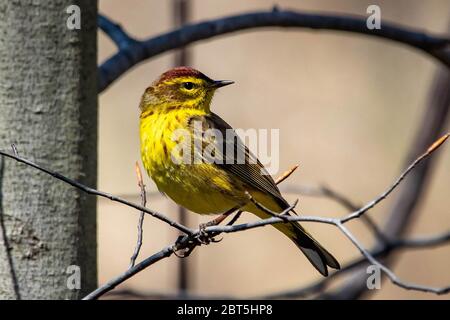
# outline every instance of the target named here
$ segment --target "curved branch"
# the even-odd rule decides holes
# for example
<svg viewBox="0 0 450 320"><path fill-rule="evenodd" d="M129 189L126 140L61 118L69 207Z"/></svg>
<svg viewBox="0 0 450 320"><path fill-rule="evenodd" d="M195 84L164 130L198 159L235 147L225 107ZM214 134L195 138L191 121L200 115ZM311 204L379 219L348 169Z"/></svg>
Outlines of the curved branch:
<svg viewBox="0 0 450 320"><path fill-rule="evenodd" d="M105 89L123 74L135 65L145 60L167 51L181 47L202 40L221 35L249 29L271 27L294 28L303 28L317 30L330 30L352 32L386 39L407 45L420 50L434 57L446 66L450 68L450 39L446 37L436 36L396 25L392 23L383 21L381 29L368 29L366 23L366 17L320 14L310 14L292 11L282 11L275 9L271 11L265 11L242 14L188 25L170 32L146 40L140 41L130 38L119 26L104 16L100 16L99 23L102 30L119 46L120 50L102 64L99 68L99 93Z"/></svg>
<svg viewBox="0 0 450 320"><path fill-rule="evenodd" d="M118 24L113 22L106 17L98 14L97 21L98 27L115 43L119 50L123 50L129 46L137 43L138 41L134 39L125 32L122 27Z"/></svg>

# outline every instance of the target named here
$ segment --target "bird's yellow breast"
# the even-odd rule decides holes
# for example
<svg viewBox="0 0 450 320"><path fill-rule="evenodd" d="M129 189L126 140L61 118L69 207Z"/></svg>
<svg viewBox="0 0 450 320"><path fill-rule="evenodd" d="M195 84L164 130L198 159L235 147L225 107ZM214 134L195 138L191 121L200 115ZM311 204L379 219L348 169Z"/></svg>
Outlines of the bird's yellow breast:
<svg viewBox="0 0 450 320"><path fill-rule="evenodd" d="M178 204L194 212L202 214L215 214L225 212L236 205L236 200L232 196L235 186L231 177L223 170L218 169L215 164L205 163L184 163L181 159L182 155L178 153L179 149L174 149L184 136L173 133L177 130L185 130L191 132L187 125L190 117L204 115L204 111L194 109L190 110L172 110L168 112L143 113L140 122L141 154L144 167L161 192L163 192Z"/></svg>

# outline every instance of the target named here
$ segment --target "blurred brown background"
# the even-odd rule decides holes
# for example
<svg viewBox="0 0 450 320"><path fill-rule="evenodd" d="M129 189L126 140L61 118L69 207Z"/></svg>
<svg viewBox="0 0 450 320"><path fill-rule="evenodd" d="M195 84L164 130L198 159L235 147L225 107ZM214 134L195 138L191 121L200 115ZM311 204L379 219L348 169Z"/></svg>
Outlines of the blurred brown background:
<svg viewBox="0 0 450 320"><path fill-rule="evenodd" d="M324 183L360 204L367 202L383 191L400 172L405 156L425 107L432 78L440 64L419 52L392 42L346 33L271 28L245 32L224 36L190 46L192 66L214 78L235 80L236 84L217 92L212 109L236 128L280 128L280 172L299 162L300 168L284 185L316 185ZM199 248L188 259L190 292L203 295L231 295L243 297L298 287L320 277L293 245L271 227L224 236L222 243ZM137 66L116 82L100 96L99 189L140 202L133 165L139 159L138 104L143 90L160 74L173 66L174 53L167 53ZM382 19L440 34L447 32L450 8L448 0L418 1L342 1L248 1L226 0L204 1L191 1L191 23L252 10L268 10L275 4L284 9L321 11L365 15L368 5L377 4L381 7ZM103 283L126 269L136 241L137 211L99 198L99 282ZM128 0L100 0L100 12L120 22L134 37L144 38L171 30L173 26L172 1ZM443 232L450 228L450 147L446 146L439 151L439 160L418 216L409 233L420 235ZM450 248L443 246L439 248L403 252L394 270L402 279L428 285L441 286L450 283ZM179 258L172 257L147 269L121 286L145 292L176 293ZM307 227L343 263L360 254L334 227L311 223ZM144 243L140 257L148 256L174 240L178 234L166 225L147 216L144 227ZM307 215L337 216L347 212L331 201L300 196L300 211ZM372 297L376 299L428 298L450 298L403 290L386 281ZM172 201L158 194L149 198L148 206L176 218L178 210ZM99 63L116 51L112 42L99 31ZM369 247L373 240L361 222L351 224L352 231ZM369 213L374 219L381 221L395 194ZM189 213L189 225L194 227L206 218ZM146 175L147 190L155 192L155 186ZM288 200L294 200L300 195L286 194ZM241 221L248 221L257 218L248 214Z"/></svg>

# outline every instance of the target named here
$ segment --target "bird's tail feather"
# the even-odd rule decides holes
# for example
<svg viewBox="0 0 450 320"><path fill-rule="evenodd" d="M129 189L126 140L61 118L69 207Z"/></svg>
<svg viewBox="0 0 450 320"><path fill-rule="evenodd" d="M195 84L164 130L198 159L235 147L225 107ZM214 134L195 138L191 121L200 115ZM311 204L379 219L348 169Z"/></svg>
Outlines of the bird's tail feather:
<svg viewBox="0 0 450 320"><path fill-rule="evenodd" d="M328 266L335 269L340 269L340 266L337 260L324 248L297 222L292 222L290 223L282 223L274 224L273 226L284 234L295 243L298 248L302 251L310 262L322 275L327 276L328 274ZM262 219L270 217L267 213L251 204L243 208L244 211L252 212ZM281 212L281 207L277 208L278 204L274 204L269 202L263 202L263 205L271 209L272 210ZM257 198L257 201L261 201L266 200L263 198Z"/></svg>
<svg viewBox="0 0 450 320"><path fill-rule="evenodd" d="M328 270L327 266L336 269L340 269L339 262L323 247L298 223L293 223L288 225L289 233L284 232L297 246L305 255L310 262L322 275L327 276L328 274Z"/></svg>

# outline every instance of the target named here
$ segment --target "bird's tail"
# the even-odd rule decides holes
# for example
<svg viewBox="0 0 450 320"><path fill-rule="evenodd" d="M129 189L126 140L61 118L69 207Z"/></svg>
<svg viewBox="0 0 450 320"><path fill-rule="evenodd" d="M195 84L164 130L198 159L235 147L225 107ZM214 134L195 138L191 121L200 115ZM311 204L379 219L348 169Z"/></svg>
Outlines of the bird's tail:
<svg viewBox="0 0 450 320"><path fill-rule="evenodd" d="M324 276L328 276L328 270L327 266L336 269L340 269L339 262L303 228L300 224L296 223L291 223L287 224L279 224L274 226L290 238L296 245L305 255L312 265Z"/></svg>
<svg viewBox="0 0 450 320"><path fill-rule="evenodd" d="M284 234L295 243L297 247L301 250L313 266L324 276L328 276L328 266L335 269L340 269L340 266L337 260L321 245L297 222L291 222L287 223L282 223L274 224L273 226ZM267 200L264 196L257 198L258 194L255 195L256 200L268 208L277 212L281 212L281 205ZM268 214L253 204L249 204L243 208L244 211L248 211L253 213L262 219L271 217Z"/></svg>

